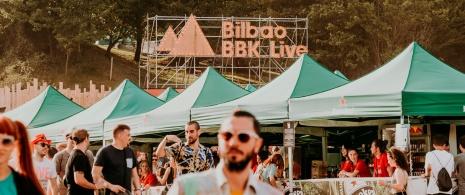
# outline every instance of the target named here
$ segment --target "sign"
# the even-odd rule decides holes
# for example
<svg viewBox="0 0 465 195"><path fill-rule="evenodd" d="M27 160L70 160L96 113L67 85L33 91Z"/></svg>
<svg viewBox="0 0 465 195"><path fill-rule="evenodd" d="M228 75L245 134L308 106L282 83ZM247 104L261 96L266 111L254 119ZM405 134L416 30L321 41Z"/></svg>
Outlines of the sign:
<svg viewBox="0 0 465 195"><path fill-rule="evenodd" d="M286 147L295 147L295 134L294 123L293 121L283 122L284 129L283 138L284 138L283 142L283 146Z"/></svg>
<svg viewBox="0 0 465 195"><path fill-rule="evenodd" d="M407 152L408 150L409 140L409 136L410 124L396 124L395 139L395 146L401 150L402 151Z"/></svg>
<svg viewBox="0 0 465 195"><path fill-rule="evenodd" d="M235 21L234 23L231 21L222 21L222 57L237 57L260 58L262 49L260 49L260 44L263 43L260 39L264 39L269 41L269 56L273 58L279 58L299 56L309 51L306 45L292 45L286 44L287 28L278 25L274 26L261 26L259 27L252 25L250 21Z"/></svg>

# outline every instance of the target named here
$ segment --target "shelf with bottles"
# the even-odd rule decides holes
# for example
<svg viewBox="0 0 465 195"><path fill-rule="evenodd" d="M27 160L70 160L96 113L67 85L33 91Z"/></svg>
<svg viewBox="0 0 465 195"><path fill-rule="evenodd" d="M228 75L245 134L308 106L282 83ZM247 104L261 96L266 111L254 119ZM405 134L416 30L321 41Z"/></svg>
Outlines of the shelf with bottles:
<svg viewBox="0 0 465 195"><path fill-rule="evenodd" d="M420 176L425 173L425 171L424 167L416 167L418 168L413 168L411 172L411 176Z"/></svg>

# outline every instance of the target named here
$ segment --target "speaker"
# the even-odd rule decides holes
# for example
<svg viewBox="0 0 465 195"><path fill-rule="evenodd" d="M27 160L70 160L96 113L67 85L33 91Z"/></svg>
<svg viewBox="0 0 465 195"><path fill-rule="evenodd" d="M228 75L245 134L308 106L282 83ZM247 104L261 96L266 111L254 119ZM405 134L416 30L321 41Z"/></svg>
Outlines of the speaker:
<svg viewBox="0 0 465 195"><path fill-rule="evenodd" d="M404 152L408 152L409 148L409 134L410 124L396 124L395 137L395 147Z"/></svg>

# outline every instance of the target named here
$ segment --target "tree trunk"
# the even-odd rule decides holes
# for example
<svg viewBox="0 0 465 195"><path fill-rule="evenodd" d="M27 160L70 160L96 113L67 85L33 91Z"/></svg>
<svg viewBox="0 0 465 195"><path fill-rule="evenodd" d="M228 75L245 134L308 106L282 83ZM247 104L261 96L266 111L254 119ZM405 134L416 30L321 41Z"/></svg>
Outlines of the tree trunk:
<svg viewBox="0 0 465 195"><path fill-rule="evenodd" d="M67 75L68 65L71 54L71 52L72 51L68 50L66 52L66 60L65 71L65 75Z"/></svg>
<svg viewBox="0 0 465 195"><path fill-rule="evenodd" d="M119 39L121 39L121 37L119 37L117 38L112 41L111 37L109 43L109 44L107 48L105 56L109 58L111 57L111 49L117 44Z"/></svg>
<svg viewBox="0 0 465 195"><path fill-rule="evenodd" d="M142 25L138 25L136 31L136 49L134 59L134 61L139 62L140 58L142 43L144 31L144 29Z"/></svg>

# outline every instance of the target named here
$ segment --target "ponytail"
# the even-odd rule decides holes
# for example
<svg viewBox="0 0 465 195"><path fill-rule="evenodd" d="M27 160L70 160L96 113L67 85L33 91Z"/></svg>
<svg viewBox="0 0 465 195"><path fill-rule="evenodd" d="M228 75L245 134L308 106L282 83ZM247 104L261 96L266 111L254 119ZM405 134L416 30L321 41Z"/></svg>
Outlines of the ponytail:
<svg viewBox="0 0 465 195"><path fill-rule="evenodd" d="M16 138L18 141L16 156L17 159L19 164L18 170L19 174L28 179L32 184L34 188L40 192L40 194L45 194L36 176L33 166L32 159L32 155L31 148L29 143L28 134L26 127L20 122L18 121L14 121L17 127L16 136Z"/></svg>

